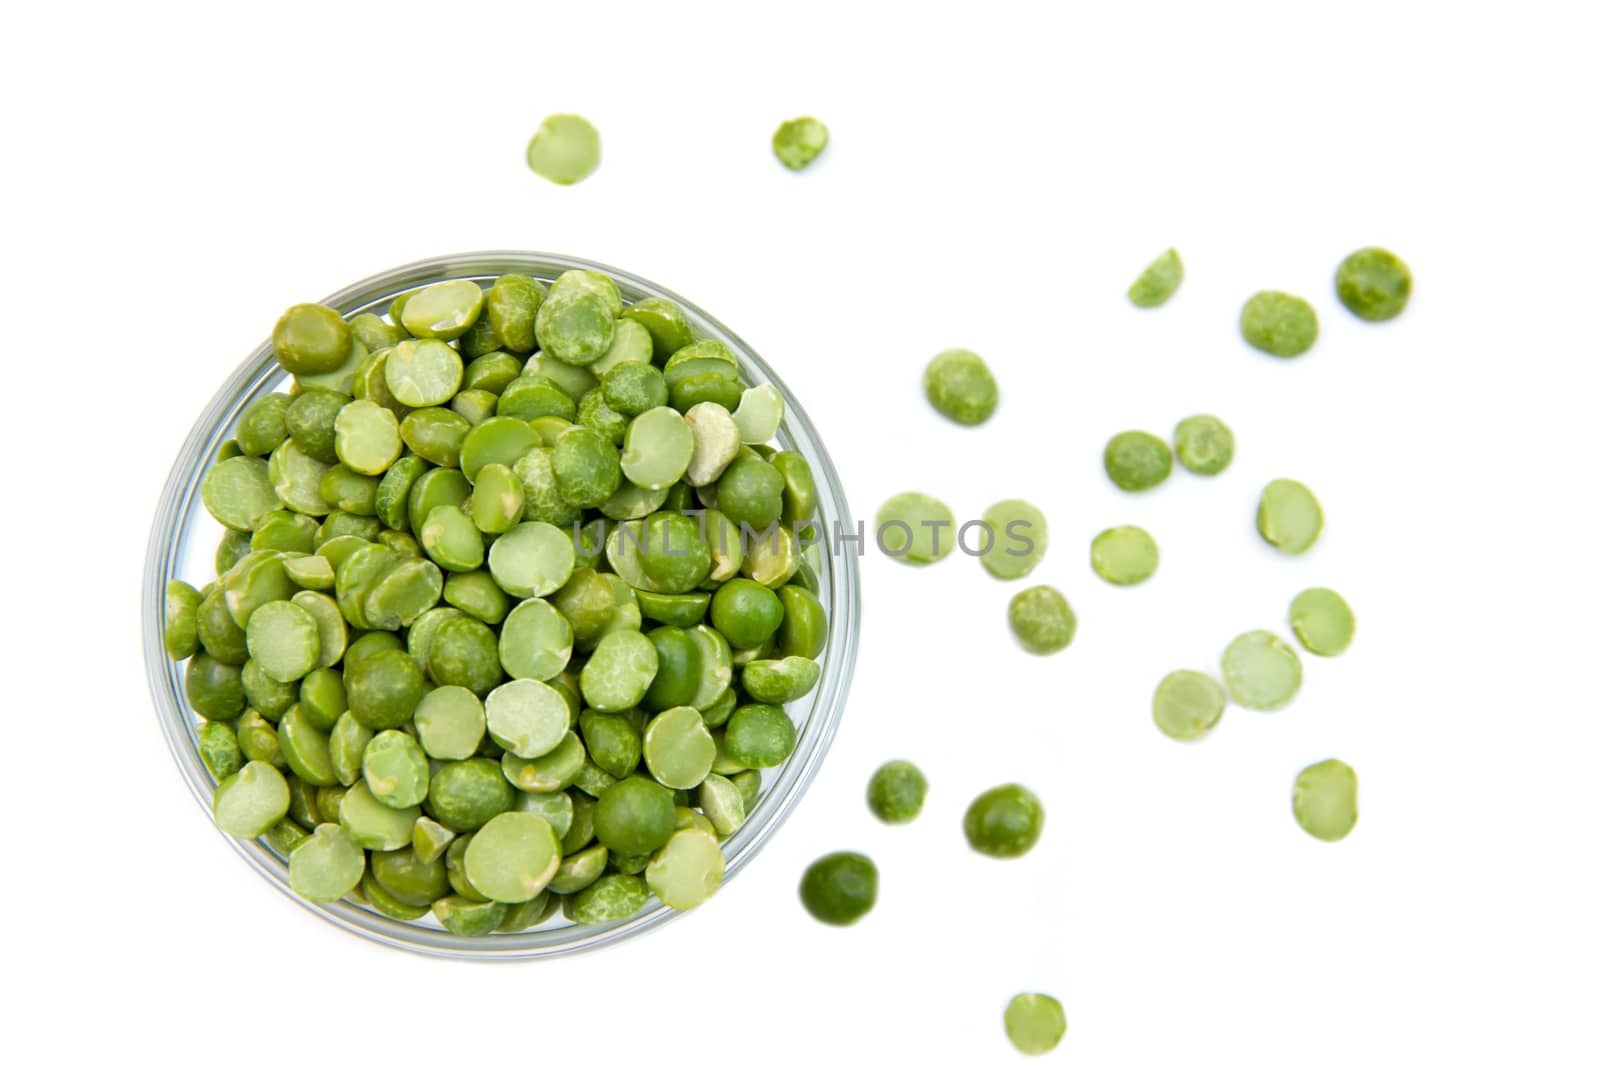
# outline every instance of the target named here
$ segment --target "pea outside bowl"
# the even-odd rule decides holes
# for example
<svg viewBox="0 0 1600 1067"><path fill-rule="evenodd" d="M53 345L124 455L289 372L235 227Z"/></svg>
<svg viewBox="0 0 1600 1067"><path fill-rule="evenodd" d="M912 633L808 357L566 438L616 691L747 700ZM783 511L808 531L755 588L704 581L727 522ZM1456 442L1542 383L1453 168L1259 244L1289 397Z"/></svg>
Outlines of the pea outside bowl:
<svg viewBox="0 0 1600 1067"><path fill-rule="evenodd" d="M200 502L200 482L219 448L232 437L241 412L255 399L284 386L287 378L265 341L239 366L212 399L188 435L162 491L151 532L143 581L142 623L148 679L160 727L187 786L209 817L215 783L196 751L199 721L184 699L182 665L167 658L162 641L164 588L170 579L182 579L199 588L213 578L213 554L223 531ZM523 252L489 252L449 256L417 262L361 281L322 300L348 317L365 312L383 313L395 296L446 279L490 280L505 272L521 272L548 282L567 269L594 269L613 277L627 303L650 297L666 298L680 305L698 335L723 341L736 353L748 384L773 383L785 397L786 413L777 436L782 448L798 451L808 460L818 485L819 521L825 529L852 528L845 496L834 467L807 415L770 367L730 330L691 303L657 285L608 266L562 256ZM792 811L816 773L838 727L854 665L859 604L858 564L854 553L811 552L830 626L818 684L806 699L787 706L798 727L798 742L788 762L767 773L759 799L741 828L723 842L728 880L749 863ZM286 863L258 840L241 840L219 833L219 837L275 887L328 922L366 939L427 955L477 959L529 959L555 957L611 945L654 929L678 915L652 897L646 907L628 920L601 927L568 924L560 915L531 931L474 938L449 934L429 916L415 923L392 920L349 900L323 905L308 903L290 890Z"/></svg>

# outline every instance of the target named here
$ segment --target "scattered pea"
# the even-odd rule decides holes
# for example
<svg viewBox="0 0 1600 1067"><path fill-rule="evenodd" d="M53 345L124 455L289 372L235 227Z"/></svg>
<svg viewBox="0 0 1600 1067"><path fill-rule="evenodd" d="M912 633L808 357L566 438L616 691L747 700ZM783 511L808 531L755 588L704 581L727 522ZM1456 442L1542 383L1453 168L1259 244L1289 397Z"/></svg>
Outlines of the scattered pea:
<svg viewBox="0 0 1600 1067"><path fill-rule="evenodd" d="M1206 476L1218 475L1230 465L1234 451L1234 437L1230 428L1215 416L1202 414L1188 417L1179 422L1174 432L1174 451L1180 464L1193 473Z"/></svg>
<svg viewBox="0 0 1600 1067"><path fill-rule="evenodd" d="M1302 673L1299 658L1289 645L1270 632L1258 630L1243 634L1230 643L1222 657L1223 679L1233 700L1241 706L1257 710L1274 710L1290 703L1300 688Z"/></svg>
<svg viewBox="0 0 1600 1067"><path fill-rule="evenodd" d="M772 139L772 148L779 161L790 170L799 171L807 168L826 147L829 139L828 128L819 120L808 116L785 121L779 126Z"/></svg>
<svg viewBox="0 0 1600 1067"><path fill-rule="evenodd" d="M804 872L800 885L800 896L803 906L814 918L829 925L842 926L852 925L866 915L876 903L878 884L878 871L872 860L863 854L852 852L836 852L824 856L813 862Z"/></svg>
<svg viewBox="0 0 1600 1067"><path fill-rule="evenodd" d="M1328 657L1337 656L1347 650L1354 636L1355 620L1348 603L1334 590L1323 588L1310 588L1299 593L1291 603L1290 612L1291 627L1304 648L1315 655Z"/></svg>
<svg viewBox="0 0 1600 1067"><path fill-rule="evenodd" d="M975 426L986 422L993 414L999 402L999 392L995 378L984 360L977 354L965 349L951 349L943 352L933 358L926 368L923 383L925 395L934 409L952 421L964 426Z"/></svg>
<svg viewBox="0 0 1600 1067"><path fill-rule="evenodd" d="M1405 309L1411 293L1412 277L1408 266L1390 251L1375 247L1367 247L1354 252L1341 262L1336 274L1336 291L1341 303L1357 317L1370 322L1382 322L1395 318Z"/></svg>
<svg viewBox="0 0 1600 1067"><path fill-rule="evenodd" d="M1326 842L1335 842L1343 839L1353 830L1358 818L1357 794L1358 784L1356 774L1348 765L1337 759L1330 759L1305 767L1296 778L1293 794L1293 810L1296 821L1311 836Z"/></svg>
<svg viewBox="0 0 1600 1067"><path fill-rule="evenodd" d="M1159 561L1159 551L1154 538L1139 526L1120 526L1104 530L1094 538L1091 547L1091 563L1095 573L1109 583L1118 586L1129 586L1141 583L1155 574Z"/></svg>
<svg viewBox="0 0 1600 1067"><path fill-rule="evenodd" d="M527 163L535 173L558 185L572 185L589 176L598 164L600 156L600 138L594 126L580 116L569 114L552 114L544 120L529 142L526 153Z"/></svg>
<svg viewBox="0 0 1600 1067"><path fill-rule="evenodd" d="M1323 516L1319 502L1304 484L1288 479L1275 479L1263 489L1257 511L1257 528L1264 540L1286 554L1302 554L1314 545L1322 530Z"/></svg>
<svg viewBox="0 0 1600 1067"><path fill-rule="evenodd" d="M873 815L886 824L895 825L907 823L915 819L922 809L927 791L927 781L920 769L908 761L896 760L884 764L876 770L869 781L867 792L867 804Z"/></svg>
<svg viewBox="0 0 1600 1067"><path fill-rule="evenodd" d="M880 508L876 517L876 535L879 547L891 557L906 563L919 564L935 562L947 556L955 548L957 532L954 514L945 504L933 497L919 492L903 492L888 499Z"/></svg>
<svg viewBox="0 0 1600 1067"><path fill-rule="evenodd" d="M1147 309L1163 306L1176 292L1184 279L1184 265L1175 249L1168 248L1151 262L1129 288L1127 295L1131 303L1138 308Z"/></svg>
<svg viewBox="0 0 1600 1067"><path fill-rule="evenodd" d="M1036 655L1049 655L1063 650L1071 644L1076 632L1077 622L1076 617L1065 597L1053 587L1040 585L1021 591L1011 599L1008 609L1008 621L1015 636L1025 650Z"/></svg>
<svg viewBox="0 0 1600 1067"><path fill-rule="evenodd" d="M1219 720L1225 708L1226 697L1221 685L1209 676L1193 670L1178 670L1167 675L1157 687L1153 700L1153 716L1157 727L1169 737L1179 740L1195 740L1209 732Z"/></svg>
<svg viewBox="0 0 1600 1067"><path fill-rule="evenodd" d="M968 843L978 853L995 858L1017 858L1034 848L1042 832L1044 817L1043 808L1037 796L1021 785L1007 784L987 790L972 801L964 817L963 828Z"/></svg>
<svg viewBox="0 0 1600 1067"><path fill-rule="evenodd" d="M1104 468L1113 483L1127 492L1143 492L1159 486L1169 477L1172 465L1172 452L1166 443L1153 435L1140 431L1128 431L1115 435L1106 446L1103 457Z"/></svg>
<svg viewBox="0 0 1600 1067"><path fill-rule="evenodd" d="M1050 1052L1060 1043L1067 1029L1067 1023L1062 1005L1053 997L1039 993L1017 994L1009 1003L1004 1014L1004 1023L1007 1036L1016 1049L1026 1055L1035 1056Z"/></svg>
<svg viewBox="0 0 1600 1067"><path fill-rule="evenodd" d="M1277 291L1261 291L1251 297L1242 308L1239 327L1247 343L1260 351L1281 358L1293 358L1304 354L1313 346L1318 336L1318 324L1315 311L1304 299Z"/></svg>
<svg viewBox="0 0 1600 1067"><path fill-rule="evenodd" d="M1019 579L1031 573L1043 557L1048 546L1048 523L1042 511L1025 500L1011 499L993 504L984 514L983 521L989 532L987 541L980 546L982 563L992 576L1005 580Z"/></svg>

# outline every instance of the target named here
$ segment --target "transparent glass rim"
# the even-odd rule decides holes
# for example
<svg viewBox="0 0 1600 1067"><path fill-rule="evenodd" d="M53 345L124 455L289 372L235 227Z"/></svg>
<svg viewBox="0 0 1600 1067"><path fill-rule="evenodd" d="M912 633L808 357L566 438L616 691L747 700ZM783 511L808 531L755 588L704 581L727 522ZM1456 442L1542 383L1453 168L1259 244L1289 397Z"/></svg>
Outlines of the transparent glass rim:
<svg viewBox="0 0 1600 1067"><path fill-rule="evenodd" d="M177 571L189 514L199 503L199 480L246 404L284 379L266 340L229 376L192 427L165 482L152 524L143 579L141 617L148 682L159 725L186 785L209 816L214 785L195 748L195 718L184 699L181 668L167 657L162 641L164 588ZM754 384L774 383L787 403L780 443L803 452L810 464L819 489L819 521L854 530L841 481L811 421L774 371L736 334L690 301L658 285L611 266L561 255L520 251L490 251L429 258L374 275L321 300L346 315L382 309L397 294L449 278L486 278L515 271L546 279L570 269L600 270L615 280L627 302L656 296L678 303L699 335L726 343L739 358L746 378ZM755 856L794 809L817 772L838 728L854 667L860 616L859 567L855 552L824 552L820 555L830 623L821 676L793 754L763 790L762 799L744 825L724 842L729 881ZM286 864L260 842L219 835L265 879L298 904L336 926L370 941L429 956L481 960L545 959L607 947L659 927L680 915L653 899L637 916L605 927L573 926L475 938L388 918L346 901L322 905L307 902L289 888Z"/></svg>

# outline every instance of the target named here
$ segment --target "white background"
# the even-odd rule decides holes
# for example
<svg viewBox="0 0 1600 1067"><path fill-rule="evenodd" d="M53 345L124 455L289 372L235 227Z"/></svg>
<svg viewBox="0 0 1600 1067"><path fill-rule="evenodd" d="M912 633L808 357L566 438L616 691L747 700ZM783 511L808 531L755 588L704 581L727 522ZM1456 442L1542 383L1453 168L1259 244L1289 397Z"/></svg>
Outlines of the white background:
<svg viewBox="0 0 1600 1067"><path fill-rule="evenodd" d="M546 1062L1011 1063L999 1016L1013 992L1047 990L1063 1000L1071 1027L1057 1059L1088 1064L1594 1063L1597 978L1594 416L1597 80L1587 5L1383 3L892 5L279 4L36 4L8 15L5 118L6 558L12 568L5 697L8 1046L28 1062L119 1057L155 1041L169 1062L482 1058ZM556 250L619 265L688 295L739 332L777 367L827 437L859 518L903 488L934 492L967 518L1002 496L1025 495L1049 513L1052 549L1035 576L1066 591L1082 621L1070 651L1037 661L1010 644L1003 586L962 556L921 571L867 558L861 663L838 742L805 802L758 860L702 912L621 949L550 965L444 964L365 944L309 917L233 858L179 782L148 707L137 628L138 582L152 506L192 416L287 306L417 257L487 248ZM1169 742L1149 722L1149 692L1170 668L1209 668L1236 632L1283 625L1290 596L1313 583L1340 588L1359 613L1359 638L1343 659L1307 662L1303 695L1277 715L1232 709L1203 744ZM1218 412L1238 431L1238 461L1215 481L1182 474L1146 498L1118 494L1098 469L1102 442L1123 428L1163 431L1194 411ZM1035 787L1050 815L1038 850L1004 865L969 853L958 824L972 794L1008 779ZM837 847L870 851L883 872L878 910L848 931L819 927L794 900L803 866ZM1399 322L1364 326L1332 299L1334 265L1368 242L1394 247L1416 271L1416 298ZM954 344L984 353L1003 384L999 415L978 431L943 423L920 400L921 366ZM1302 835L1288 810L1295 772L1334 755L1361 773L1361 825L1333 847ZM1236 336L1238 305L1263 286L1306 294L1320 309L1322 341L1294 363L1254 354ZM527 172L521 150L545 113L580 111L602 130L605 159L592 180L562 190ZM1329 516L1325 537L1305 558L1277 558L1251 529L1258 487L1280 474L1311 484ZM1158 577L1132 591L1102 585L1087 566L1092 534L1125 521L1150 527L1164 550ZM890 757L914 758L933 780L925 815L908 829L875 825L861 801L867 774ZM813 170L788 174L767 149L778 121L811 112L827 120L833 143ZM1122 296L1144 263L1171 243L1188 263L1189 281L1166 309L1139 313Z"/></svg>

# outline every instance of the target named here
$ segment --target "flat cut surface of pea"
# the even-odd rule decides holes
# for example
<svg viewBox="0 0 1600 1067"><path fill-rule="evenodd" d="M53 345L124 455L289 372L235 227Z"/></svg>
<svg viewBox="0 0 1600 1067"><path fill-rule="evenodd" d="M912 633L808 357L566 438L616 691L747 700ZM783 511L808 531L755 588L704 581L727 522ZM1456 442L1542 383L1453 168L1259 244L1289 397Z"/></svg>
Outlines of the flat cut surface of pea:
<svg viewBox="0 0 1600 1067"><path fill-rule="evenodd" d="M164 647L184 670L202 760L215 776L214 821L227 834L261 838L288 861L290 886L313 903L352 898L392 922L436 923L462 937L533 928L558 912L577 924L624 921L655 896L670 909L695 909L716 893L725 871L723 844L763 801L762 771L781 767L801 737L786 707L818 685L829 620L793 533L779 529L745 548L738 527L805 521L818 512L817 485L804 455L774 446L787 406L774 385L747 386L732 348L695 336L682 309L659 298L627 306L611 277L578 269L546 281L521 275L444 281L399 294L387 312L346 321L330 308L297 304L273 332L279 363L299 377L298 391L259 398L240 417L237 440L201 480L201 503L227 532L206 589L172 581L163 592ZM530 146L530 164L556 182L578 181L592 165L584 123L553 115ZM694 519L703 498L718 502L704 527Z"/></svg>

